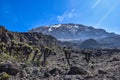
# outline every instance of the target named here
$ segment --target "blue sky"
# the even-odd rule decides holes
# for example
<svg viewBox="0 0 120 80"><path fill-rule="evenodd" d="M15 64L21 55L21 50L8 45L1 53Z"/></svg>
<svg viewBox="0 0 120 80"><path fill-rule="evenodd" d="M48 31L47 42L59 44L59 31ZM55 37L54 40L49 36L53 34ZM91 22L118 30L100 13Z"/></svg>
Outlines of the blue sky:
<svg viewBox="0 0 120 80"><path fill-rule="evenodd" d="M32 28L37 27L43 25L57 24L64 23L77 23L86 25L90 26L94 26L96 28L101 28L105 29L110 32L114 32L120 34L120 8L120 0L0 0L0 25L6 26L6 28L13 31L17 31L22 32L30 30Z"/></svg>

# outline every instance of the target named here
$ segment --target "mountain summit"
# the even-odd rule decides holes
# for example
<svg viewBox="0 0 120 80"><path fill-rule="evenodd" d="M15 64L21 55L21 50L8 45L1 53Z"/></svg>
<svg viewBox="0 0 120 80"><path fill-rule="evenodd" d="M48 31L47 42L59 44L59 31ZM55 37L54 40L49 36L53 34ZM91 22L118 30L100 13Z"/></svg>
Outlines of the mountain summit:
<svg viewBox="0 0 120 80"><path fill-rule="evenodd" d="M35 28L29 31L32 32L43 32L41 33L51 35L55 37L59 40L66 40L64 41L73 40L84 40L92 38L93 39L105 38L106 37L114 36L116 34L112 33L106 32L106 30L102 29L96 29L91 26L87 26L79 24L67 23L69 24L58 24L46 26L42 26L37 28Z"/></svg>

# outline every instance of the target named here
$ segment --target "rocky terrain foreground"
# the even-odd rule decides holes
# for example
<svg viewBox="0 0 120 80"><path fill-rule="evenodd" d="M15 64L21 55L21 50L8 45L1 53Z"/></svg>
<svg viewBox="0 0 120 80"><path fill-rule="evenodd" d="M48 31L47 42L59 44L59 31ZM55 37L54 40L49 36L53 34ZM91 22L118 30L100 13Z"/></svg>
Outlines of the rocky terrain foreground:
<svg viewBox="0 0 120 80"><path fill-rule="evenodd" d="M17 33L6 30L4 27L0 27L0 80L120 80L120 49L82 49L76 49L71 47L59 45L59 41L57 41L54 37L46 35L44 35L40 33Z"/></svg>
<svg viewBox="0 0 120 80"><path fill-rule="evenodd" d="M15 59L13 56L9 56L6 54L0 54L0 76L1 80L120 80L120 53L115 53L113 50L113 54L109 55L108 55L107 51L103 51L103 54L101 55L92 55L92 56L89 63L88 64L84 58L84 55L81 53L75 53L73 52L70 59L70 64L72 65L68 65L68 64L64 55L62 52L58 52L57 55L51 56L50 55L47 61L47 63L44 67L40 62L39 64L31 61L16 61L19 59ZM42 62L42 59L41 60Z"/></svg>

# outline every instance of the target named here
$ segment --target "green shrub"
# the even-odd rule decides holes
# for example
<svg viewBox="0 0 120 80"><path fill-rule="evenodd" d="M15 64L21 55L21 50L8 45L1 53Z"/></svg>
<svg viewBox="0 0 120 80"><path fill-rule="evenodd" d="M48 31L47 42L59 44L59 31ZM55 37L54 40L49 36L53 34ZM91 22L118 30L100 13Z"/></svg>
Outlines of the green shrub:
<svg viewBox="0 0 120 80"><path fill-rule="evenodd" d="M0 75L0 80L8 80L10 77L10 75L5 72L4 73Z"/></svg>
<svg viewBox="0 0 120 80"><path fill-rule="evenodd" d="M9 54L3 53L5 54L1 54L0 57L0 61L8 61L6 60L12 61L16 61L18 59L12 56L7 55Z"/></svg>
<svg viewBox="0 0 120 80"><path fill-rule="evenodd" d="M49 47L45 47L46 49L50 49L51 51L51 48Z"/></svg>
<svg viewBox="0 0 120 80"><path fill-rule="evenodd" d="M28 49L33 49L33 47L28 44L25 44L21 47Z"/></svg>

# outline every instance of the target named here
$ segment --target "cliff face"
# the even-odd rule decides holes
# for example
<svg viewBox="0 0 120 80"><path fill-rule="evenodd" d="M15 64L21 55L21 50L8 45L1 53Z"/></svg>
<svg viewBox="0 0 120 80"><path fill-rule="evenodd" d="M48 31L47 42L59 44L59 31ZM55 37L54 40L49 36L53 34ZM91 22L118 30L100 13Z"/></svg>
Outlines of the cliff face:
<svg viewBox="0 0 120 80"><path fill-rule="evenodd" d="M2 42L6 42L4 43L8 44L13 40L17 42L29 43L27 44L31 43L33 45L39 45L37 46L42 45L47 46L51 47L49 46L53 46L57 45L57 41L56 38L53 37L49 35L43 35L42 33L30 32L26 33L28 32L19 32L21 33L16 32L12 32L5 29L5 27L1 26L0 29L0 41Z"/></svg>

